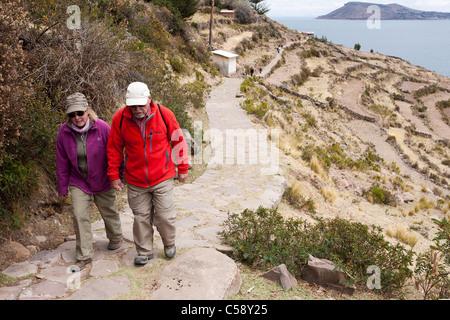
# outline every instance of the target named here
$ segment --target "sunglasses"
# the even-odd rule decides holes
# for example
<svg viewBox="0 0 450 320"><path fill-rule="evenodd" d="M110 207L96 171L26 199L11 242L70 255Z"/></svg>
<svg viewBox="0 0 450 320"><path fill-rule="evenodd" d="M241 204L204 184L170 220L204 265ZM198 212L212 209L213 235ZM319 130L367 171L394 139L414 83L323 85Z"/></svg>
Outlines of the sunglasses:
<svg viewBox="0 0 450 320"><path fill-rule="evenodd" d="M76 111L78 112L73 112L68 114L69 119L70 118L75 118L73 117L78 116L80 117L84 115L85 113L85 111Z"/></svg>
<svg viewBox="0 0 450 320"><path fill-rule="evenodd" d="M132 105L128 107L132 108L143 108L147 106L145 105Z"/></svg>

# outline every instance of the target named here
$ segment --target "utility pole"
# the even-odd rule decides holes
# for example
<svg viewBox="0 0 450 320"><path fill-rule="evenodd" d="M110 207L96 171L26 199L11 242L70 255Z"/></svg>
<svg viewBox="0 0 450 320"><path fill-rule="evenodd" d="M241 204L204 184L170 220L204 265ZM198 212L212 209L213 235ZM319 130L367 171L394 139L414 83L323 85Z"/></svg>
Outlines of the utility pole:
<svg viewBox="0 0 450 320"><path fill-rule="evenodd" d="M210 26L209 41L209 45L212 49L212 32L213 18L214 4L214 0L210 0L212 1L211 6L211 11Z"/></svg>

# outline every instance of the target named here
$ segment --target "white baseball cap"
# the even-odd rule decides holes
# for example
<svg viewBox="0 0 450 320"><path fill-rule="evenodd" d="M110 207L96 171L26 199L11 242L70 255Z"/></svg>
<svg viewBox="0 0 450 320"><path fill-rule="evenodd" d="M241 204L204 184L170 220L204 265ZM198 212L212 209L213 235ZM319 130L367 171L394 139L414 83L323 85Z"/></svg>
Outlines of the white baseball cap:
<svg viewBox="0 0 450 320"><path fill-rule="evenodd" d="M148 101L150 94L148 87L145 83L139 82L133 82L128 86L126 94L126 105L129 106L137 106L146 105Z"/></svg>

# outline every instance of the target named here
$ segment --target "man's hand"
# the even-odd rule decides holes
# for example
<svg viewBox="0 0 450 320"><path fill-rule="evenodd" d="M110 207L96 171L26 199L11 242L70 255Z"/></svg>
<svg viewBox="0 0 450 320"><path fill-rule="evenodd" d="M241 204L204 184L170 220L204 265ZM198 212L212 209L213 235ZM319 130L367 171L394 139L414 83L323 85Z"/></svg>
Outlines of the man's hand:
<svg viewBox="0 0 450 320"><path fill-rule="evenodd" d="M110 181L111 187L117 191L122 191L124 186L120 179L116 179L118 180L112 180Z"/></svg>
<svg viewBox="0 0 450 320"><path fill-rule="evenodd" d="M178 178L179 182L183 183L184 182L185 182L188 176L188 173L178 173Z"/></svg>

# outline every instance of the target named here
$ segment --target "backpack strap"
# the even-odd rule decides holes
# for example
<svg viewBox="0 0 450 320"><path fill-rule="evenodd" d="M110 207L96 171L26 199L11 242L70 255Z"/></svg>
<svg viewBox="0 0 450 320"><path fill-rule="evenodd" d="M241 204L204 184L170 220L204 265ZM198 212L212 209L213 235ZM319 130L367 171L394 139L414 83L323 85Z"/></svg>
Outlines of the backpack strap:
<svg viewBox="0 0 450 320"><path fill-rule="evenodd" d="M122 113L119 127L119 131L121 132L121 129L124 116L125 108L124 108Z"/></svg>
<svg viewBox="0 0 450 320"><path fill-rule="evenodd" d="M171 141L169 137L169 131L168 126L166 122L162 112L159 104L157 104L162 118L165 124L167 133L167 137L170 144Z"/></svg>
<svg viewBox="0 0 450 320"><path fill-rule="evenodd" d="M157 104L158 106L158 108L164 123L165 123L167 133L167 137L170 144L171 141L169 137L169 131L168 126L162 113L161 108L159 104ZM124 117L125 107L122 113L120 122L119 127L119 131L121 131L122 124Z"/></svg>

